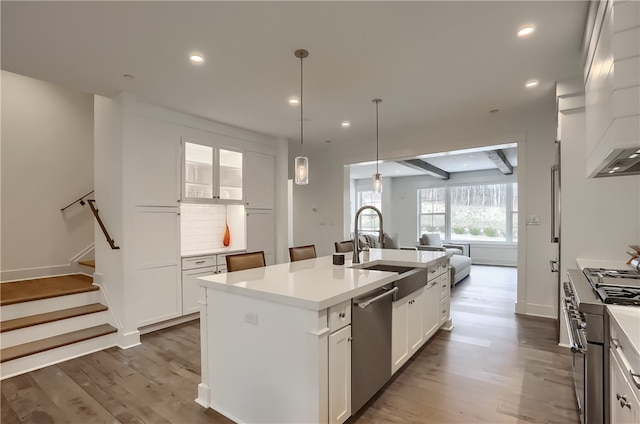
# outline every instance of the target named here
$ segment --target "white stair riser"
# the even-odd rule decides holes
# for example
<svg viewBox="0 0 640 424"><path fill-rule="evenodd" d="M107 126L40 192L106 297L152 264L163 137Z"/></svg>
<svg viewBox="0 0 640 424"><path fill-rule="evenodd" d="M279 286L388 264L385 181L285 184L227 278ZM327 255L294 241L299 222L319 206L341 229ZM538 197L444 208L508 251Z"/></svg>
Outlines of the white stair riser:
<svg viewBox="0 0 640 424"><path fill-rule="evenodd" d="M66 319L10 331L4 332L0 334L0 347L5 348L33 341L95 326L108 323L110 318L108 311L104 311Z"/></svg>
<svg viewBox="0 0 640 424"><path fill-rule="evenodd" d="M101 296L99 289L94 291L62 296L51 298L2 306L1 309L2 320L4 321L44 313L100 302Z"/></svg>
<svg viewBox="0 0 640 424"><path fill-rule="evenodd" d="M115 346L116 337L116 333L103 336L87 340L25 357L2 363L0 367L0 380L28 372L88 354Z"/></svg>

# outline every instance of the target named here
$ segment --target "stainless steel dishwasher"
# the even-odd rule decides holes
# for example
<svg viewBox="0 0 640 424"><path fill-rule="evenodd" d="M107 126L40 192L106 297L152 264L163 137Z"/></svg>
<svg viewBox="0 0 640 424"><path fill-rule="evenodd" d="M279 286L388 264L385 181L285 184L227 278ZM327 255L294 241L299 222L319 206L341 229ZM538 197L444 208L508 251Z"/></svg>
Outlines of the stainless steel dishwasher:
<svg viewBox="0 0 640 424"><path fill-rule="evenodd" d="M353 299L352 312L352 355L351 374L352 394L351 398L352 414L357 411L391 378L391 345L392 301L393 295L399 290L393 284L389 284Z"/></svg>

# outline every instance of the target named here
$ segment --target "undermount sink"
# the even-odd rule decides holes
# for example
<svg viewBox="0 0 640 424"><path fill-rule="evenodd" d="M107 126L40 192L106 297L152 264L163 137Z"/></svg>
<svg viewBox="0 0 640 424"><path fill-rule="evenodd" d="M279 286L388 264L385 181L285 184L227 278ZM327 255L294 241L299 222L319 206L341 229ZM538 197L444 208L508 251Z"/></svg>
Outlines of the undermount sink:
<svg viewBox="0 0 640 424"><path fill-rule="evenodd" d="M426 286L427 280L427 268L420 268L382 264L375 264L368 266L359 266L356 268L361 269L391 272L395 272L399 274L398 279L394 282L394 286L399 288L394 297L394 300L398 300L418 290L422 287Z"/></svg>
<svg viewBox="0 0 640 424"><path fill-rule="evenodd" d="M392 272L396 272L400 274L416 269L417 268L411 267L393 265L379 264L368 266L361 266L357 268L363 269Z"/></svg>

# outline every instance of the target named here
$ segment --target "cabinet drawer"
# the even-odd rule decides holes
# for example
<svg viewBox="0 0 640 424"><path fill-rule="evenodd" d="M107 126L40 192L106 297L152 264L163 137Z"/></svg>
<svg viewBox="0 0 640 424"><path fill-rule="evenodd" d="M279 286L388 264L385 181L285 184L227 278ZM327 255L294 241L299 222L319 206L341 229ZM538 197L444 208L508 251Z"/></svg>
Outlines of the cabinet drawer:
<svg viewBox="0 0 640 424"><path fill-rule="evenodd" d="M182 270L186 270L198 268L216 266L216 261L215 256L211 255L212 256L205 256L185 258L182 259Z"/></svg>
<svg viewBox="0 0 640 424"><path fill-rule="evenodd" d="M438 283L440 287L440 298L443 299L449 296L450 288L449 281L449 277L447 273L445 272L438 277Z"/></svg>
<svg viewBox="0 0 640 424"><path fill-rule="evenodd" d="M447 321L449 318L449 316L450 298L448 296L440 300L439 307L440 320L439 321L440 325Z"/></svg>
<svg viewBox="0 0 640 424"><path fill-rule="evenodd" d="M430 281L437 277L441 272L440 267L440 262L436 264L428 267L427 270L427 281Z"/></svg>
<svg viewBox="0 0 640 424"><path fill-rule="evenodd" d="M439 265L440 265L440 272L443 273L447 272L449 268L449 262L448 260L445 260L441 261Z"/></svg>
<svg viewBox="0 0 640 424"><path fill-rule="evenodd" d="M329 308L328 321L328 325L331 333L351 323L351 300L347 300L337 305L335 305Z"/></svg>

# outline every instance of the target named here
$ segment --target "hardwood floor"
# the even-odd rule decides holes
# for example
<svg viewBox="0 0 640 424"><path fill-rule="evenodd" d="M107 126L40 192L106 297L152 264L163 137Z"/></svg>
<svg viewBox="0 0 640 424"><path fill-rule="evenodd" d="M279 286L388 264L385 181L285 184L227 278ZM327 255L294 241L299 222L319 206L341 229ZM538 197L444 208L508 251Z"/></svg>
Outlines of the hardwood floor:
<svg viewBox="0 0 640 424"><path fill-rule="evenodd" d="M453 288L451 311L454 328L451 332L441 331L416 354L392 379L350 422L371 423L579 423L571 372L571 357L568 350L557 347L555 321L548 319L521 316L513 314L516 297L516 268L472 266L471 275Z"/></svg>
<svg viewBox="0 0 640 424"><path fill-rule="evenodd" d="M570 372L570 355L555 344L555 323L551 320L517 316L513 312L516 295L515 268L473 266L470 277L458 284L452 291L452 316L455 329L451 332L440 332L416 354L358 414L350 419L349 423L579 423ZM110 422L135 423L231 423L213 410L206 410L194 402L200 380L199 325L196 320L188 323L142 336L142 345L126 350L113 348L2 381L1 386L1 423L87 423Z"/></svg>

